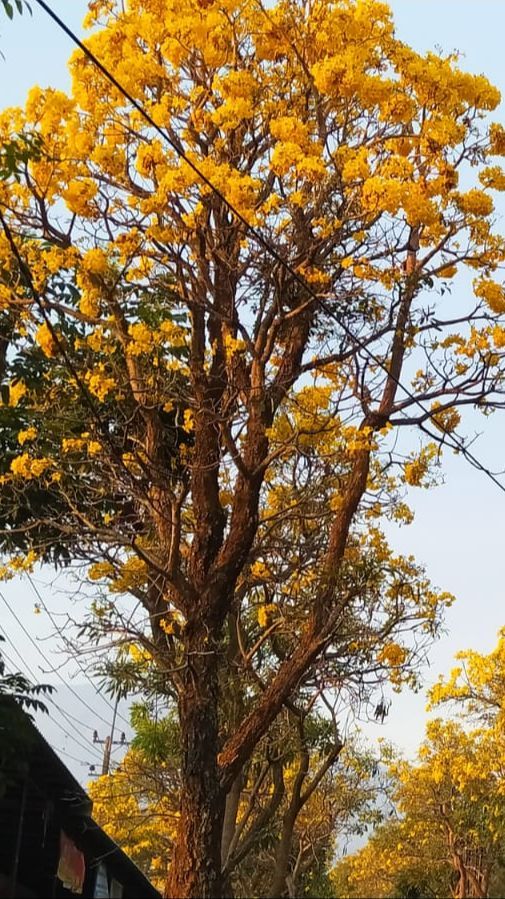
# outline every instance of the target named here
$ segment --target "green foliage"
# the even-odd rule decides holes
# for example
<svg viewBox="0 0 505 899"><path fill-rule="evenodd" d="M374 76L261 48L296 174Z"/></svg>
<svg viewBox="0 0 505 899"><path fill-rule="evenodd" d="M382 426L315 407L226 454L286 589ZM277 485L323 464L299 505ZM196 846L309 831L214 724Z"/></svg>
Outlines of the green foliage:
<svg viewBox="0 0 505 899"><path fill-rule="evenodd" d="M136 735L132 742L132 747L142 752L145 757L150 763L155 764L162 760L170 760L176 767L180 762L181 751L180 740L180 730L174 708L161 718L155 715L147 703L137 703L131 707L131 723Z"/></svg>
<svg viewBox="0 0 505 899"><path fill-rule="evenodd" d="M30 13L32 12L31 7L26 0L13 0L13 4L10 0L0 0L0 3L9 19L13 19L15 8L19 14L23 14L23 10L26 8Z"/></svg>
<svg viewBox="0 0 505 899"><path fill-rule="evenodd" d="M42 155L42 137L35 131L13 135L11 140L4 142L0 147L0 181L13 177L19 182L22 167L27 165L29 161L39 161ZM5 6L6 0L0 0Z"/></svg>

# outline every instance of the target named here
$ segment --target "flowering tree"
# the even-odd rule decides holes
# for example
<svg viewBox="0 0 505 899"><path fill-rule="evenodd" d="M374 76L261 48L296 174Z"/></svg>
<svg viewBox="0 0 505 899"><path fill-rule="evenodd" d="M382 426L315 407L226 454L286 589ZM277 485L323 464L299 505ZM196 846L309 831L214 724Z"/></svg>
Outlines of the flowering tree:
<svg viewBox="0 0 505 899"><path fill-rule="evenodd" d="M364 848L337 867L336 882L341 884L344 873L347 884L343 896L390 896L396 885L409 882L413 886L429 886L437 896L451 895L457 899L501 894L490 890L493 877L503 863L502 845L505 823L503 812L503 744L491 730L466 732L459 724L437 720L428 723L425 740L420 749L416 765L398 760L390 769L400 820L382 825Z"/></svg>
<svg viewBox="0 0 505 899"><path fill-rule="evenodd" d="M460 710L462 719L474 726L469 731L460 722L437 719L429 723L415 765L399 760L389 766L393 795L400 814L399 818L381 825L364 848L338 865L333 875L341 896L389 896L401 883L428 889L428 894L444 896L449 893L458 899L470 896L499 896L503 891L504 858L502 848L505 831L503 794L505 790L505 744L503 730L503 636L501 631L497 647L487 656L473 651L459 652L456 659L462 663L452 670L448 678L442 678L429 690L430 708L450 703Z"/></svg>
<svg viewBox="0 0 505 899"><path fill-rule="evenodd" d="M494 728L498 733L503 732L505 707L505 628L499 631L497 645L487 656L472 650L461 651L456 655L457 665L452 670L448 678L441 676L436 684L429 690L430 708L445 704L453 706L464 719L483 724Z"/></svg>
<svg viewBox="0 0 505 899"><path fill-rule="evenodd" d="M388 6L380 2L283 2L268 10L257 0L131 0L126 9L112 0L90 2L88 45L150 117L149 122L81 51L71 58L72 92L32 89L24 109L7 109L0 117L0 133L5 144L36 133L43 146L37 158L23 159L0 185L0 271L3 470L0 512L6 576L39 560L90 563L89 578L109 592L95 607L96 626L141 642L162 689L177 698L182 746L180 819L167 889L168 896L222 895L221 844L227 799L263 737L308 672L318 668L318 695L341 681L348 661L359 669L360 652L400 680L419 644L402 638L404 618L422 635L433 632L449 596L434 591L411 559L397 559L377 527L382 514L409 520L401 488L429 483L466 405L490 411L502 404L505 292L496 275L505 247L492 228L493 190L505 187L505 175L491 157L505 153L505 129L482 122L500 96L484 77L461 72L456 56L418 55L396 38ZM474 271L474 298L453 302L448 287L459 267ZM247 702L224 716L230 674L244 685ZM143 624L122 610L124 594L141 603ZM360 619L359 639L350 639L346 623Z"/></svg>

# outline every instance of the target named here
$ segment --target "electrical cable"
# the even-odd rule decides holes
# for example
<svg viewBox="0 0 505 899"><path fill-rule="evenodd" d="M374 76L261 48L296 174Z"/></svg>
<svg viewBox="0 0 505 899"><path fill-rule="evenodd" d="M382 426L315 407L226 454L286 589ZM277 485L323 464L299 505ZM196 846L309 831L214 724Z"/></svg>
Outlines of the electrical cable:
<svg viewBox="0 0 505 899"><path fill-rule="evenodd" d="M29 572L25 572L29 582L40 604L48 616L53 626L64 643L68 647L72 650L72 657L78 666L82 674L94 689L96 693L109 708L114 712L114 706L104 697L99 688L95 685L78 658L74 653L69 640L64 634L62 629L56 621L54 616L47 606L39 590L33 580ZM69 690L98 718L109 728L111 723L97 712L92 709L85 700L81 697L64 681ZM116 715L125 723L130 727L130 721L117 710Z"/></svg>
<svg viewBox="0 0 505 899"><path fill-rule="evenodd" d="M177 154L193 171L198 177L227 207L262 247L269 253L314 300L319 303L321 299L315 292L281 255L275 247L247 220L177 144L154 120L144 108L115 77L98 58L44 0L34 0L70 39L102 73L109 82L128 100L144 119L171 147ZM384 362L370 350L360 338L353 334L346 324L340 321L339 325L346 334L375 364L379 366L398 387L432 420L437 414L437 410L430 410L397 378L391 374ZM436 425L452 443L453 448L462 453L469 462L488 477L505 493L505 486L465 445L464 440L444 426L441 422L437 421Z"/></svg>
<svg viewBox="0 0 505 899"><path fill-rule="evenodd" d="M101 762L101 754L90 744L82 743L76 736L68 731L60 722L51 717L51 722L81 749L88 753L93 753ZM23 658L13 642L9 637L4 628L0 624L0 629L4 635L7 642L20 659L23 667L35 684L38 680L38 677L33 670ZM71 727L75 727L68 715L54 700L50 695L45 695L43 701L48 703L55 708ZM0 651L12 667L15 674L17 666L2 647ZM86 740L86 735L76 728L75 728L81 737Z"/></svg>
<svg viewBox="0 0 505 899"><path fill-rule="evenodd" d="M4 603L11 614L23 632L28 638L41 657L49 668L49 672L57 675L64 686L71 690L74 696L86 706L92 713L95 717L96 714L92 707L87 705L67 683L63 677L51 665L47 657L42 651L30 634L10 605L4 594L0 590L0 598ZM52 699L53 703L70 724L75 727L75 722L81 724L82 722L77 718L56 705ZM35 682L37 678L32 669L28 669L28 665L7 635L2 627L3 632L29 672ZM77 731L84 740L87 737L76 727Z"/></svg>

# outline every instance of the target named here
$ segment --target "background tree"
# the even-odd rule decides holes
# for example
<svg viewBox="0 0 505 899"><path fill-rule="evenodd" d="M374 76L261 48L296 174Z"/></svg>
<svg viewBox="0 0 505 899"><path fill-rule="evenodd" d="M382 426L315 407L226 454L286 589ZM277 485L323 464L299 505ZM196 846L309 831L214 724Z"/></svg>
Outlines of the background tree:
<svg viewBox="0 0 505 899"><path fill-rule="evenodd" d="M221 845L228 795L307 671L332 663L329 694L346 663L359 657L367 625L378 634L383 618L373 605L366 562L374 546L382 556L386 604L420 605L419 633L432 631L448 598L432 590L416 592L404 570L371 522L382 514L401 514L401 485L427 483L467 404L489 411L502 405L505 293L496 276L505 245L492 231L492 191L505 185L503 172L490 158L505 151L504 129L481 121L500 99L485 77L461 73L455 56L418 55L396 38L389 10L383 2L283 3L268 11L256 2L133 0L126 9L107 0L90 3L88 44L150 116L149 122L83 53L74 54L72 95L33 88L24 110L7 110L0 118L1 140L38 132L44 152L0 185L2 316L16 319L6 360L3 428L12 453L4 464L0 513L5 551L24 552L24 563L54 558L58 542L76 567L90 562L89 577L109 583L110 597L96 612L112 633L129 597L139 601L150 628L148 651L166 692L177 696L181 744L180 819L167 889L168 896L222 895ZM260 590L266 629L237 651L246 659L265 658L256 691L233 718L223 712L231 693L223 688L223 669L242 679L245 667L236 665L237 622L251 617ZM464 264L475 272L475 300L453 304L444 286ZM377 663L400 672L416 645L386 639ZM360 610L363 640L346 642L346 625ZM307 555L281 557L291 528ZM281 606L286 633L267 632L273 607ZM459 173L479 175L480 187L458 188ZM359 586L349 582L355 557L365 561ZM420 443L401 436L418 425ZM132 624L134 639L147 640L145 630Z"/></svg>
<svg viewBox="0 0 505 899"><path fill-rule="evenodd" d="M335 875L335 882L344 895L390 896L397 889L411 886L440 897L499 896L503 890L504 858L502 849L505 827L503 795L505 790L505 744L503 728L503 636L500 631L498 646L487 656L471 651L459 652L457 658L462 664L455 668L447 679L443 678L429 691L430 707L453 702L459 709L470 730L455 721L436 719L428 724L426 737L415 764L399 761L391 766L392 792L400 818L381 825L367 845L360 852L338 864Z"/></svg>
<svg viewBox="0 0 505 899"><path fill-rule="evenodd" d="M453 868L452 895L460 899L471 895L487 897L491 873L501 853L505 821L503 813L503 793L504 787L502 757L503 747L497 746L490 733L466 732L457 724L435 720L427 726L427 739L420 751L420 764L415 767L401 762L396 770L398 785L396 794L400 812L405 815L403 826L407 832L411 829L419 846L424 846L427 863L431 850L431 834L438 832L442 835L444 850L441 861Z"/></svg>
<svg viewBox="0 0 505 899"><path fill-rule="evenodd" d="M451 672L448 678L440 677L437 683L429 691L429 708L448 705L458 712L464 720L494 728L498 736L503 734L505 703L505 628L498 633L498 643L491 653L485 655L472 650L461 651L455 656L459 663Z"/></svg>
<svg viewBox="0 0 505 899"><path fill-rule="evenodd" d="M445 854L440 836L436 831L432 836L430 847L421 853L418 843L408 837L400 821L395 816L379 826L365 845L356 852L341 858L331 873L333 895L342 899L360 899L364 896L381 898L394 897L405 899L429 899L433 897L447 897L451 895L452 873L450 866L444 863Z"/></svg>

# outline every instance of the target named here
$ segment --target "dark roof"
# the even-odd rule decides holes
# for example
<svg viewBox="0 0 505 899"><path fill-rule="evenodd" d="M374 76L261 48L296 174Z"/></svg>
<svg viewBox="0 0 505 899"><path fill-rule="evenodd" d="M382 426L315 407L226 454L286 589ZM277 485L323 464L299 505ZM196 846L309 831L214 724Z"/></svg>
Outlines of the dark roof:
<svg viewBox="0 0 505 899"><path fill-rule="evenodd" d="M114 877L117 871L117 879L127 876L130 894L134 886L140 891L137 895L143 899L161 899L159 892L149 882L130 857L125 854L115 842L93 819L89 818L86 822L86 829L81 838L81 843L88 847L93 849L93 853L96 857L106 862Z"/></svg>
<svg viewBox="0 0 505 899"><path fill-rule="evenodd" d="M30 721L34 734L34 747L30 754L30 775L33 780L38 776L41 782L45 782L52 787L58 799L67 806L70 814L83 815L91 815L93 803L83 786L79 782L46 740L34 723Z"/></svg>
<svg viewBox="0 0 505 899"><path fill-rule="evenodd" d="M78 842L85 853L93 857L96 864L103 860L107 865L113 875L119 880L129 879L129 895L135 895L147 899L161 899L160 895L135 864L92 818L93 803L86 791L51 747L27 714L26 721L31 738L29 746L29 776L30 782L43 788L59 806L65 817L70 823L69 832L70 836L78 835ZM132 894L132 889L139 891Z"/></svg>

